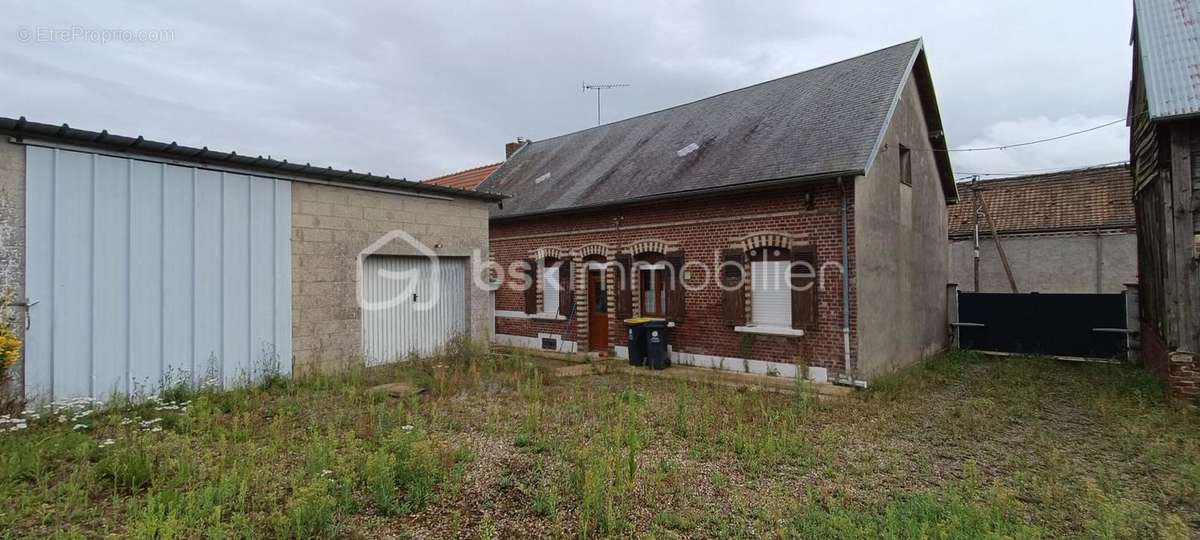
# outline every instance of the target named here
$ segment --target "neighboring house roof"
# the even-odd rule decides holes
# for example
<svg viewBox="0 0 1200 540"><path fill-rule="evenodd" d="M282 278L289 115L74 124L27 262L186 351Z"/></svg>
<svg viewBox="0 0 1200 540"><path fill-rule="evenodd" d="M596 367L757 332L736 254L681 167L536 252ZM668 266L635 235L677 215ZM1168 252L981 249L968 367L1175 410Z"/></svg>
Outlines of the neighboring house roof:
<svg viewBox="0 0 1200 540"><path fill-rule="evenodd" d="M502 165L502 162L485 165L450 174L424 180L422 183L468 190L475 190L488 176Z"/></svg>
<svg viewBox="0 0 1200 540"><path fill-rule="evenodd" d="M496 202L504 199L503 195L479 191L470 191L435 185L428 185L403 179L309 165L277 160L260 156L255 157L210 150L206 147L200 148L181 146L174 142L168 143L111 134L106 131L97 132L71 128L67 124L53 125L26 121L24 117L17 119L0 117L0 132L17 138L56 142L70 146L169 159L203 165L227 167L279 177L298 176L345 184L366 186Z"/></svg>
<svg viewBox="0 0 1200 540"><path fill-rule="evenodd" d="M1134 37L1139 55L1151 121L1200 114L1200 0L1134 0Z"/></svg>
<svg viewBox="0 0 1200 540"><path fill-rule="evenodd" d="M864 174L869 169L910 74L914 72L930 133L941 134L942 129L921 40L915 40L847 60L671 108L540 141L529 141L480 186L485 189L514 195L499 209L491 209L493 218L562 212L582 208L607 206L737 188ZM949 200L954 200L954 181L946 152L936 152L939 173ZM928 142L934 148L945 148L944 136Z"/></svg>
<svg viewBox="0 0 1200 540"><path fill-rule="evenodd" d="M1135 222L1132 195L1132 177L1126 164L1027 176L1023 176L977 182L972 190L970 183L960 184L958 204L948 207L949 237L958 238L973 236L974 218L973 213L975 192L981 193L998 230L1002 234L1086 231L1134 228ZM980 215L981 234L990 233L986 219Z"/></svg>

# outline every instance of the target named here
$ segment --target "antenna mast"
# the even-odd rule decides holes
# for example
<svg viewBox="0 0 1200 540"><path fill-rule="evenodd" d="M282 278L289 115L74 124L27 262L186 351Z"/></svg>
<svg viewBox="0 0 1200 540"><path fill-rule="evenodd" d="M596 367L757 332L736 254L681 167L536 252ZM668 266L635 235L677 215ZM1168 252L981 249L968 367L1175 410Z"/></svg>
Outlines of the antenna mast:
<svg viewBox="0 0 1200 540"><path fill-rule="evenodd" d="M590 85L585 82L582 86L583 91L595 90L597 98L597 125L601 125L601 91L631 86L628 84L592 84Z"/></svg>

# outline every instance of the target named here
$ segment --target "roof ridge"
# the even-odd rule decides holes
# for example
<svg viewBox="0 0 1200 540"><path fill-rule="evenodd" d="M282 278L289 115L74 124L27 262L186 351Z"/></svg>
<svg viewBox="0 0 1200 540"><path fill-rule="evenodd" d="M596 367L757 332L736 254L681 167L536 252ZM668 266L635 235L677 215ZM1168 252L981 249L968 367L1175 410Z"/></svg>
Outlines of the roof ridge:
<svg viewBox="0 0 1200 540"><path fill-rule="evenodd" d="M922 42L922 38L916 38L911 40L878 49L797 72L726 91L656 110L602 124L561 134L544 139L536 140L529 140L527 144L531 146L542 142L546 142L598 129L605 128L626 122L676 109L735 93L821 70L901 47Z"/></svg>
<svg viewBox="0 0 1200 540"><path fill-rule="evenodd" d="M1127 162L1123 162L1118 164L1094 166L1040 173L1017 175L999 178L985 179L980 179L977 185L1033 180L1045 177L1067 175L1111 169L1115 170L1129 167ZM969 186L973 183L969 180L962 180L956 184Z"/></svg>
<svg viewBox="0 0 1200 540"><path fill-rule="evenodd" d="M491 167L497 167L503 164L505 162L503 161L487 164L465 169L442 175L421 180L422 183L426 183L454 176L479 170Z"/></svg>

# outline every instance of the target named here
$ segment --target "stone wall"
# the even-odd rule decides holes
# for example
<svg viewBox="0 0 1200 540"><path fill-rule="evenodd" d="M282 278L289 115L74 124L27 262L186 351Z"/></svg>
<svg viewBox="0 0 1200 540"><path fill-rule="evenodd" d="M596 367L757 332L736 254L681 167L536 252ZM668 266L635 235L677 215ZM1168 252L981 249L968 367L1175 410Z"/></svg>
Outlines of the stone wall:
<svg viewBox="0 0 1200 540"><path fill-rule="evenodd" d="M2 141L0 145L0 291L10 291L14 302L24 301L25 237L25 146ZM21 398L23 386L23 361L10 369L11 378L0 390L0 402L5 398ZM19 335L23 334L25 312L24 308L13 308L10 314L16 318L12 322Z"/></svg>
<svg viewBox="0 0 1200 540"><path fill-rule="evenodd" d="M485 261L488 253L488 207L484 202L404 195L298 182L294 182L292 189L292 249L294 370L298 375L314 371L327 372L363 363L361 312L357 300L357 260L360 252L392 231L404 231L434 250L441 257L470 257L475 254ZM492 323L492 310L489 291L465 284L468 288L468 327L472 337L487 339ZM419 256L420 252L402 240L393 240L373 252L378 254ZM479 271L480 266L468 264L469 271Z"/></svg>

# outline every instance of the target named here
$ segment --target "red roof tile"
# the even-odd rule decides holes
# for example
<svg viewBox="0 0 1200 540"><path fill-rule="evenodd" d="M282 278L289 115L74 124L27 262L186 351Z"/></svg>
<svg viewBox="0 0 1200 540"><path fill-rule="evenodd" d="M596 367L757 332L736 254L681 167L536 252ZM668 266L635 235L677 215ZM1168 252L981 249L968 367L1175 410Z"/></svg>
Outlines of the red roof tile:
<svg viewBox="0 0 1200 540"><path fill-rule="evenodd" d="M425 183L468 190L474 190L493 172L502 164L502 162L482 166L450 174L429 179L422 181Z"/></svg>
<svg viewBox="0 0 1200 540"><path fill-rule="evenodd" d="M981 194L1000 233L1025 233L1124 228L1133 228L1135 223L1132 196L1132 179L1127 165L1119 165L976 182L974 190ZM949 207L949 237L970 236L973 231L974 194L970 183L960 183L959 188L960 198L958 203ZM980 216L981 231L988 232L986 220Z"/></svg>

